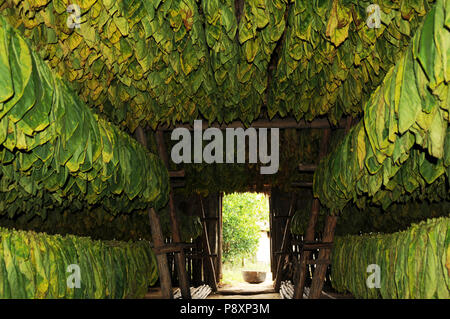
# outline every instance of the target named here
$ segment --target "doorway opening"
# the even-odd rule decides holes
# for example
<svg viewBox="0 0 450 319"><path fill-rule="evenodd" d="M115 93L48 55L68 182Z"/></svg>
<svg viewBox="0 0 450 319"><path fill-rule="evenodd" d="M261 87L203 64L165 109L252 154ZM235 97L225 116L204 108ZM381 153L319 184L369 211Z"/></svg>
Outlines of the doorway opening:
<svg viewBox="0 0 450 319"><path fill-rule="evenodd" d="M222 225L223 229L222 266L222 277L221 284L225 286L231 285L232 286L252 282L252 284L265 283L263 284L272 283L270 242L269 201L269 196L263 193L245 192L247 193L235 193L224 195L222 201Z"/></svg>

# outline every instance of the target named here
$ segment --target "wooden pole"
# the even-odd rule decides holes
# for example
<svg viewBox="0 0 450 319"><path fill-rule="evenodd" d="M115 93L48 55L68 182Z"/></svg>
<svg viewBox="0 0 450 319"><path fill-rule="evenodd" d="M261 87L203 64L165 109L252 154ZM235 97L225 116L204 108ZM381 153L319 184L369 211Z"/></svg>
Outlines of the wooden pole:
<svg viewBox="0 0 450 319"><path fill-rule="evenodd" d="M195 246L196 244L195 251L195 255L193 255L193 283L195 286L199 286L201 284L202 280L202 258L198 258L200 255L202 247L202 238L200 237L196 239L195 240Z"/></svg>
<svg viewBox="0 0 450 319"><path fill-rule="evenodd" d="M186 266L186 261L185 254L184 250L180 250L179 252L175 252L174 257L177 269L178 276L180 285L181 294L183 299L191 299L189 280L187 275ZM181 238L179 230L179 224L178 219L175 208L174 202L174 198L172 188L170 188L169 199L169 208L173 242L177 243L181 243ZM164 163L167 169L169 169L169 162L164 140L163 131L156 131L156 139L158 147L158 151L160 156Z"/></svg>
<svg viewBox="0 0 450 319"><path fill-rule="evenodd" d="M326 273L329 263L321 263L317 264L313 275L309 299L317 299L320 297L323 286ZM326 216L324 231L322 241L325 242L333 242L336 224L337 222L337 216ZM329 260L331 253L331 249L324 248L319 250L318 260Z"/></svg>
<svg viewBox="0 0 450 319"><path fill-rule="evenodd" d="M326 261L317 264L313 274L309 299L318 299L320 296L322 291L327 269L329 265L329 260L331 253L331 248L325 247L319 250L318 260ZM327 243L332 243L334 239L334 235L337 222L337 216L330 216L330 215L326 217L323 235L322 242ZM347 134L351 128L352 124L352 117L348 117L346 120L345 131Z"/></svg>
<svg viewBox="0 0 450 319"><path fill-rule="evenodd" d="M307 262L310 258L311 252L309 251L303 251L300 257L299 268L299 275L297 283L295 284L294 295L294 299L302 299L305 284L306 274ZM310 217L304 238L305 241L313 241L315 238L315 228L320 208L320 203L318 199L314 198L313 200ZM323 131L319 153L319 160L325 156L327 152L328 143L330 135L330 131L331 130L327 129Z"/></svg>
<svg viewBox="0 0 450 319"><path fill-rule="evenodd" d="M215 273L215 279L217 284L217 279L218 270L217 266L218 262L217 256L218 254L217 250L218 250L218 208L217 193L211 193L207 198L206 204L207 204L205 211L206 216L206 221L208 229L209 243L211 251L211 255L214 255L213 262Z"/></svg>
<svg viewBox="0 0 450 319"><path fill-rule="evenodd" d="M218 212L218 241L219 239L218 246L218 257L217 261L218 269L216 275L217 273L217 279L219 283L222 278L222 261L223 239L223 193L219 193L218 198L219 204L218 202L219 207Z"/></svg>
<svg viewBox="0 0 450 319"><path fill-rule="evenodd" d="M283 234L283 237L281 245L280 252L283 253L287 250L288 240L288 238L290 234L290 226L294 210L293 208L294 204L294 196L291 201L290 207ZM279 291L281 283L281 273L282 263L284 256L283 254L279 254L277 257L277 261L276 274L274 287L275 291Z"/></svg>
<svg viewBox="0 0 450 319"><path fill-rule="evenodd" d="M271 267L272 277L275 278L275 267L274 248L273 240L274 228L273 208L273 196L272 191L269 198L269 214L270 234L269 240L270 244L270 261Z"/></svg>
<svg viewBox="0 0 450 319"><path fill-rule="evenodd" d="M173 293L170 273L167 259L167 255L163 253L156 254L156 256L159 273L160 284L162 293L162 298L167 299L173 299ZM149 208L148 211L150 223L152 240L155 248L160 248L164 246L164 241L163 234L161 228L159 217L153 208ZM136 131L137 139L143 146L144 148L148 149L147 140L142 127L139 126Z"/></svg>
<svg viewBox="0 0 450 319"><path fill-rule="evenodd" d="M309 260L311 253L310 251L303 251L300 257L299 268L299 278L294 290L294 299L303 299L303 293L305 284L306 276L307 261ZM313 202L310 217L304 239L306 241L313 241L315 233L315 224L316 224L319 211L319 203L317 199L314 199Z"/></svg>
<svg viewBox="0 0 450 319"><path fill-rule="evenodd" d="M323 248L319 250L318 260L323 260L328 261L316 265L313 275L310 292L309 299L318 299L320 296L322 291L326 273L327 269L329 265L329 261L331 253L331 248ZM337 216L328 215L326 218L325 223L323 235L322 242L327 243L332 243L334 239L334 235L337 222ZM348 117L346 120L345 131L347 134L351 128L352 124L352 117Z"/></svg>
<svg viewBox="0 0 450 319"><path fill-rule="evenodd" d="M211 277L210 283L212 289L215 293L217 290L217 284L214 266L213 261L211 255L211 251L208 234L208 231L206 223L206 217L203 204L203 200L200 198L201 211L202 215L203 223L202 221L203 228L203 232L204 244L206 251L207 256L206 257L206 261L205 266Z"/></svg>
<svg viewBox="0 0 450 319"><path fill-rule="evenodd" d="M157 262L160 278L160 283L162 295L162 299L173 299L173 292L170 272L166 253L158 253L156 256ZM163 235L160 224L159 217L153 208L149 208L149 216L151 228L152 239L155 247L164 247L164 242Z"/></svg>
<svg viewBox="0 0 450 319"><path fill-rule="evenodd" d="M283 233L283 228L285 220L279 219L280 218L275 218L275 228L276 232L274 234L275 243L274 268L275 276L276 276L278 256L276 253L277 252L281 250ZM280 215L281 213L282 215L283 207L283 199L281 195L281 193L278 189L275 203L275 217Z"/></svg>

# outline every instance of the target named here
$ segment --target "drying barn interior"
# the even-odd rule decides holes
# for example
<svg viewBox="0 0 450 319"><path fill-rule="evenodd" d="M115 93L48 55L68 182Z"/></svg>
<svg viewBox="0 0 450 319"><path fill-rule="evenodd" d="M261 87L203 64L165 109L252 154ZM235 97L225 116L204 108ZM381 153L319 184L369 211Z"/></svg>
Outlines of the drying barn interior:
<svg viewBox="0 0 450 319"><path fill-rule="evenodd" d="M0 0L0 298L273 298L302 299L337 298L450 299L450 126L450 0L78 0ZM228 193L264 193L269 199L270 285L223 289L223 199Z"/></svg>

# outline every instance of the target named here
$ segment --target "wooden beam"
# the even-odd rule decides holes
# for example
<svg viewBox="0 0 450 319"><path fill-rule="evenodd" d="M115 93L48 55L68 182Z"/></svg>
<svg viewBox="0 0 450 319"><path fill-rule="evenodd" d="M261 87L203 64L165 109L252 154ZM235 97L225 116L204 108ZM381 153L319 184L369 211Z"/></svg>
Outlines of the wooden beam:
<svg viewBox="0 0 450 319"><path fill-rule="evenodd" d="M185 171L183 170L179 170L177 171L169 171L169 177L173 178L180 177L184 177L185 175Z"/></svg>
<svg viewBox="0 0 450 319"><path fill-rule="evenodd" d="M324 264L328 265L330 264L330 260L328 259L310 259L305 263L308 265L313 265ZM290 254L295 255L299 255L302 253L297 251L291 252L281 252L279 251L274 254L281 255L286 255Z"/></svg>
<svg viewBox="0 0 450 319"><path fill-rule="evenodd" d="M201 259L206 257L217 258L218 258L218 255L216 254L199 253L188 253L186 254L190 256L190 258L196 259L194 258L201 258Z"/></svg>
<svg viewBox="0 0 450 319"><path fill-rule="evenodd" d="M329 263L323 263L317 265L314 272L311 285L310 294L309 299L319 299L321 294L326 273ZM337 216L332 216L328 215L326 217L324 230L323 235L323 241L332 242L334 238L334 235L337 222ZM319 252L318 260L329 260L331 253L331 249L320 249Z"/></svg>
<svg viewBox="0 0 450 319"><path fill-rule="evenodd" d="M161 159L165 165L168 170L169 166L169 160L165 144L163 133L159 131L157 131L156 134L156 141L158 149L158 154Z"/></svg>
<svg viewBox="0 0 450 319"><path fill-rule="evenodd" d="M317 165L315 164L300 164L298 168L300 170L298 171L307 172L313 172L317 169Z"/></svg>
<svg viewBox="0 0 450 319"><path fill-rule="evenodd" d="M298 280L295 284L294 293L294 299L302 299L305 284L306 274L307 262L310 258L310 251L303 251L300 257L299 268L299 273ZM318 199L314 198L313 200L310 217L304 238L305 241L314 241L315 237L315 228L319 214L320 204ZM323 131L319 153L319 160L326 155L330 136L331 133L329 129Z"/></svg>
<svg viewBox="0 0 450 319"><path fill-rule="evenodd" d="M280 251L285 252L287 248L288 242L288 238L290 234L290 226L293 214L294 214L294 195L291 200L291 202L288 215L289 217L286 222L283 234L283 237ZM277 259L277 264L275 281L274 286L275 291L278 292L280 288L281 282L281 272L283 256L279 255Z"/></svg>
<svg viewBox="0 0 450 319"><path fill-rule="evenodd" d="M162 295L162 298L167 299L173 299L173 292L170 273L166 254L157 254L156 256L157 264L159 272L159 277ZM156 248L164 247L164 239L160 223L159 217L153 208L149 208L148 211L151 230L151 234L153 243ZM136 130L136 136L138 141L142 144L144 148L148 148L147 140L143 129L139 126Z"/></svg>
<svg viewBox="0 0 450 319"><path fill-rule="evenodd" d="M253 121L249 127L256 128L277 128L284 129L288 128L307 129L329 129L332 127L327 119L316 119L310 122L303 120L298 122L292 118L288 118L286 119L280 119L268 120L262 119ZM202 129L204 130L211 127L222 129L231 128L247 128L241 121L234 121L228 124L214 124L210 125L206 122L202 122ZM189 130L193 130L193 125L184 124L173 126L161 125L157 130L166 131L170 131L176 128L185 128ZM336 127L338 129L345 128L347 123L347 119L342 119Z"/></svg>
<svg viewBox="0 0 450 319"><path fill-rule="evenodd" d="M307 261L307 264L310 265L324 265L328 266L330 262L330 260L328 259L322 259L318 258L320 259L311 259Z"/></svg>
<svg viewBox="0 0 450 319"><path fill-rule="evenodd" d="M304 243L301 248L305 251L311 251L319 249L331 249L333 245L333 243L331 242L320 242L315 243Z"/></svg>
<svg viewBox="0 0 450 319"><path fill-rule="evenodd" d="M174 252L178 252L184 249L187 249L195 247L195 245L194 244L184 243L171 243L169 244L165 244L164 246L160 247L156 247L153 249L156 255L157 254L161 254Z"/></svg>
<svg viewBox="0 0 450 319"><path fill-rule="evenodd" d="M309 242L293 239L292 240L292 244L300 246L300 249L307 250L315 250L323 248L330 249L333 247L333 242Z"/></svg>
<svg viewBox="0 0 450 319"><path fill-rule="evenodd" d="M182 297L184 299L191 299L189 280L187 276L186 267L186 260L184 250L175 253L175 259ZM169 209L173 241L176 243L181 243L181 238L179 230L179 224L178 219L175 208L174 199L172 188L170 188L169 197ZM165 145L163 133L162 131L156 131L156 140L160 157L163 161L167 169L169 168L169 161L168 156Z"/></svg>
<svg viewBox="0 0 450 319"><path fill-rule="evenodd" d="M210 284L213 291L216 292L217 290L217 284L214 266L211 256L211 249L209 241L207 225L206 226L205 220L206 216L204 210L203 201L199 194L200 199L201 211L201 212L203 220L202 224L203 228L203 236L204 246L206 250L206 266L209 271L212 278Z"/></svg>

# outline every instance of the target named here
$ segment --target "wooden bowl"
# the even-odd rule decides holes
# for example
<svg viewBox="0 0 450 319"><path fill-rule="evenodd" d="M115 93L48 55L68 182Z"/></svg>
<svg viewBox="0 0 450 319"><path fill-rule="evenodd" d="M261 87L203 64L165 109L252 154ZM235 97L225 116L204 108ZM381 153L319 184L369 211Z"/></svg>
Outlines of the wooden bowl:
<svg viewBox="0 0 450 319"><path fill-rule="evenodd" d="M246 270L242 270L243 279L247 282L250 283L256 284L264 282L266 278L266 272L262 271L256 271Z"/></svg>

